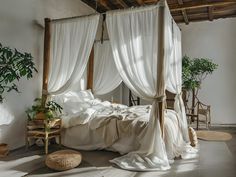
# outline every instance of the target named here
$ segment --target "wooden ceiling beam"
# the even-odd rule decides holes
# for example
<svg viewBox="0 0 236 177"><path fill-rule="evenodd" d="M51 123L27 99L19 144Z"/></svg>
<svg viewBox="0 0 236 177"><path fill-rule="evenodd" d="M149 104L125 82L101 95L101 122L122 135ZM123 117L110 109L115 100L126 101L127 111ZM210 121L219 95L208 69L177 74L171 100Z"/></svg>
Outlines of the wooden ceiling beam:
<svg viewBox="0 0 236 177"><path fill-rule="evenodd" d="M106 0L98 0L98 3L102 5L106 10L111 10L111 9L108 4Z"/></svg>
<svg viewBox="0 0 236 177"><path fill-rule="evenodd" d="M228 15L224 15L218 16L214 16L214 19L227 18L229 18L234 17L235 19L236 15L236 14L232 15L232 14ZM208 20L208 17L200 17L202 18L198 17L200 18L192 19L191 22L197 22L204 21ZM184 21L179 19L175 19L175 22L178 23L184 23Z"/></svg>
<svg viewBox="0 0 236 177"><path fill-rule="evenodd" d="M212 7L208 7L208 16L210 21L213 21L214 17L214 16L213 12L214 14L213 10L214 12L214 7L210 6Z"/></svg>
<svg viewBox="0 0 236 177"><path fill-rule="evenodd" d="M214 19L215 19L217 18L215 17L220 18L221 15L223 19L225 16L230 17L235 17L236 13L235 10L228 11L227 10L228 14L222 14L222 13L226 12L222 10L223 11L214 11ZM208 18L209 20L208 13L209 12L203 13L204 12L200 13L188 14L188 16L191 22L194 19L192 18L197 18L202 19L202 18L206 19ZM175 19L176 17L176 19L180 19L183 17L180 15L176 15L172 17ZM196 21L195 19L194 21Z"/></svg>
<svg viewBox="0 0 236 177"><path fill-rule="evenodd" d="M122 0L116 0L116 2L122 6L124 8L128 8L129 6Z"/></svg>
<svg viewBox="0 0 236 177"><path fill-rule="evenodd" d="M182 12L183 17L185 22L185 24L189 24L189 20L188 19L186 10L181 10ZM183 1L182 0L178 0L178 4L181 5L183 5Z"/></svg>
<svg viewBox="0 0 236 177"><path fill-rule="evenodd" d="M169 7L171 12L185 10L201 8L215 6L220 6L236 4L236 1L234 0L226 0L223 2L213 2L199 1L187 2L182 5L177 4L173 4L171 5L170 3Z"/></svg>
<svg viewBox="0 0 236 177"><path fill-rule="evenodd" d="M143 5L145 4L144 1L145 0L136 0L138 4L142 6Z"/></svg>

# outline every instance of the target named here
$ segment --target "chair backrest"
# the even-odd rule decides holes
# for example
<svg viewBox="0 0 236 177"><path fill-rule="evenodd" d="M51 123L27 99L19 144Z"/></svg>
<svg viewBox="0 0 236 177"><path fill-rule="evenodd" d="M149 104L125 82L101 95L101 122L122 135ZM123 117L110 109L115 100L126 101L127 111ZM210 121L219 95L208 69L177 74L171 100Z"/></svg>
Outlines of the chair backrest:
<svg viewBox="0 0 236 177"><path fill-rule="evenodd" d="M174 104L175 98L175 94L172 93L166 90L166 99L167 109L171 109L174 110Z"/></svg>

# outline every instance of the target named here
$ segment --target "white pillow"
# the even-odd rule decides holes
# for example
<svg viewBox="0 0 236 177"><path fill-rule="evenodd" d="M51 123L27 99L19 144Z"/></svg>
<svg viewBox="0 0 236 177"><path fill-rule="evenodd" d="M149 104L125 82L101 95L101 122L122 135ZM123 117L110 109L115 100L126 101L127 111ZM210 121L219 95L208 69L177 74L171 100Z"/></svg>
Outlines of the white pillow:
<svg viewBox="0 0 236 177"><path fill-rule="evenodd" d="M70 91L68 92L63 95L64 101L65 102L69 100L75 102L83 102L91 100L95 99L94 98L93 94L92 94L91 90L86 90L84 91L78 91L80 92Z"/></svg>
<svg viewBox="0 0 236 177"><path fill-rule="evenodd" d="M83 99L82 101L78 93L79 92L70 91L68 92L63 95L63 99L64 103L68 101L79 102L83 102Z"/></svg>
<svg viewBox="0 0 236 177"><path fill-rule="evenodd" d="M92 93L90 89L88 90L80 91L78 92L78 96L82 101L86 101L93 100L94 99L94 95Z"/></svg>
<svg viewBox="0 0 236 177"><path fill-rule="evenodd" d="M88 108L92 107L91 106L89 103L83 102L79 102L71 100L68 100L64 102L63 107L64 113L68 114L66 115L71 115L76 114L85 110Z"/></svg>
<svg viewBox="0 0 236 177"><path fill-rule="evenodd" d="M91 91L92 90L84 90L86 91L81 91L77 92L73 91L70 91L62 95L60 95L60 99L63 100L61 105L63 108L63 112L68 115L71 115L76 114L79 112L83 111L88 108L91 107L91 103L86 103L86 102L94 99L94 97Z"/></svg>

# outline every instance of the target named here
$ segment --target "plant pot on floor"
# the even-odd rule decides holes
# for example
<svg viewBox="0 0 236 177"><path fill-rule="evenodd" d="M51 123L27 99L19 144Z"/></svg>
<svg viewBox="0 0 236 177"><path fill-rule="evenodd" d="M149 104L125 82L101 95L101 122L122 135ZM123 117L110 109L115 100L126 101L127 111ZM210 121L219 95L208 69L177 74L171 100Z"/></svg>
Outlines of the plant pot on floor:
<svg viewBox="0 0 236 177"><path fill-rule="evenodd" d="M8 145L3 143L1 144L0 145L0 159L2 157L6 157L7 156L9 152Z"/></svg>

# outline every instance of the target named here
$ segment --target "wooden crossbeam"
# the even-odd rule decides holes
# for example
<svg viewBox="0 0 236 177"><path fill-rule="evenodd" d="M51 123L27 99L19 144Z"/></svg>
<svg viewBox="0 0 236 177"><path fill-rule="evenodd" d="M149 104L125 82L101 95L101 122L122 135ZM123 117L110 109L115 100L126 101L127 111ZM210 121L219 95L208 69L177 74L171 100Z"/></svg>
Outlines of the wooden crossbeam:
<svg viewBox="0 0 236 177"><path fill-rule="evenodd" d="M171 12L180 11L182 10L193 9L208 7L215 6L220 6L236 4L236 1L234 0L226 0L223 2L213 2L199 1L187 2L182 5L170 4L169 7Z"/></svg>
<svg viewBox="0 0 236 177"><path fill-rule="evenodd" d="M208 16L210 21L213 21L214 17L213 10L214 12L214 7L210 6L212 7L208 7Z"/></svg>
<svg viewBox="0 0 236 177"><path fill-rule="evenodd" d="M185 24L189 24L189 20L188 19L186 10L182 10L182 14L185 22ZM183 5L183 1L182 0L178 0L178 4L181 5Z"/></svg>

